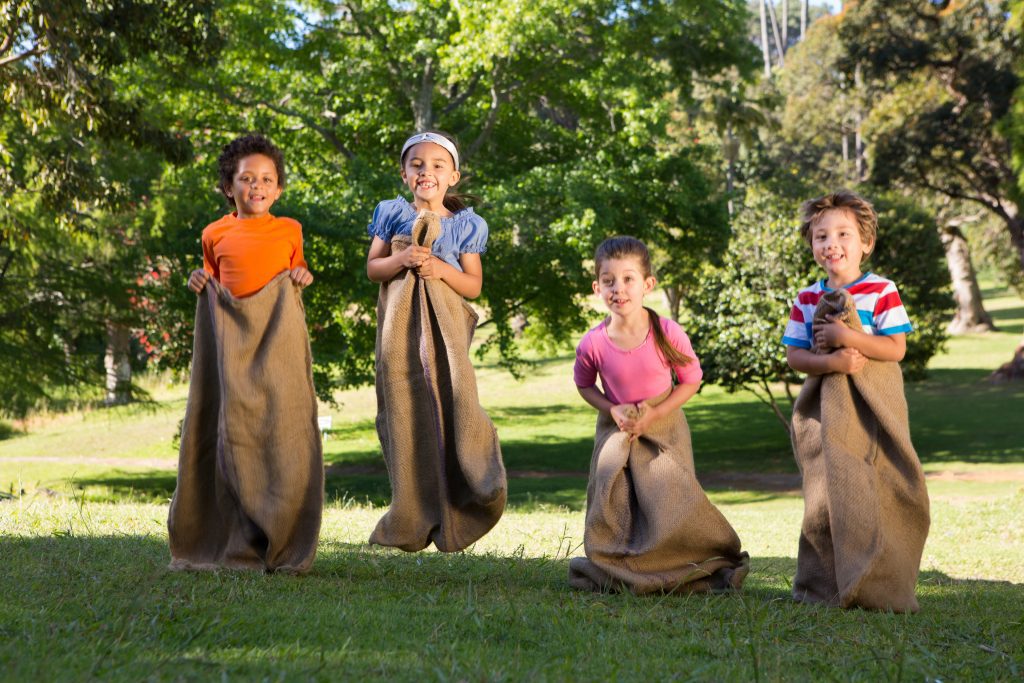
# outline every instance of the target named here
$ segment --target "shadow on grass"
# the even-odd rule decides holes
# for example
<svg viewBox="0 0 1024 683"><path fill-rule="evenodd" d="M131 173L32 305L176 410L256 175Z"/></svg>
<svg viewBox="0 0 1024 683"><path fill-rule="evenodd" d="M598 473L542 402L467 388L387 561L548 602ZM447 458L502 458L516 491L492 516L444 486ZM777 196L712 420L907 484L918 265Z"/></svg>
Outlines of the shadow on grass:
<svg viewBox="0 0 1024 683"><path fill-rule="evenodd" d="M560 364L575 358L574 353L563 353L542 358L524 360L523 372L527 374L532 370L542 369L553 365ZM472 358L474 366L477 370L496 370L507 371L497 360L489 360L491 359L480 360L474 350Z"/></svg>
<svg viewBox="0 0 1024 683"><path fill-rule="evenodd" d="M1024 319L1024 307L1016 307L1012 308L1000 309L991 312L999 330L1005 332L1011 332L1019 326L1019 321ZM1011 321L1017 322L1018 324L1007 324Z"/></svg>
<svg viewBox="0 0 1024 683"><path fill-rule="evenodd" d="M1024 383L991 384L983 380L987 372L961 369L940 369L931 371L927 380L906 384L912 437L922 461L928 463L951 461L978 463L1024 463L1024 440L1021 435L1020 406L1024 404Z"/></svg>
<svg viewBox="0 0 1024 683"><path fill-rule="evenodd" d="M508 508L524 511L554 507L577 511L585 508L587 479L582 477L512 478L508 479ZM387 475L382 473L335 476L328 476L326 480L326 500L333 502L345 502L366 503L378 506L390 505L391 489Z"/></svg>

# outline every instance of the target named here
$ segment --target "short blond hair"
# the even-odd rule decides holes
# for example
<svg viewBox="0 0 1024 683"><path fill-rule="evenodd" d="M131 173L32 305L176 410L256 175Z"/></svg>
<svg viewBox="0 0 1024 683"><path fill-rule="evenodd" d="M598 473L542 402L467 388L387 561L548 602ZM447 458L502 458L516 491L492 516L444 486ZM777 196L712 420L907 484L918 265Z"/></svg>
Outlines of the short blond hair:
<svg viewBox="0 0 1024 683"><path fill-rule="evenodd" d="M802 238L810 244L812 229L826 212L834 210L844 210L849 212L854 218L858 226L860 237L865 244L873 245L877 238L878 218L872 204L856 193L848 190L840 190L805 202L801 205L801 224L800 229Z"/></svg>

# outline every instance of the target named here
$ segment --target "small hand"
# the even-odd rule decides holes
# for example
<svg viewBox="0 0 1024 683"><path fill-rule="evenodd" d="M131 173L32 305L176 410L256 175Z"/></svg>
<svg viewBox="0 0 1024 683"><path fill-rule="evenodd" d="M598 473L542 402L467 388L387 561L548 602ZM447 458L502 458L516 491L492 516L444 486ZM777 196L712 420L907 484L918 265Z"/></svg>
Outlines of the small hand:
<svg viewBox="0 0 1024 683"><path fill-rule="evenodd" d="M426 280L439 279L443 278L444 267L448 265L435 256L432 255L425 259L417 270L420 277Z"/></svg>
<svg viewBox="0 0 1024 683"><path fill-rule="evenodd" d="M830 323L817 325L813 326L814 343L817 348L834 348L844 346L844 342L849 328L844 324L836 322L828 322Z"/></svg>
<svg viewBox="0 0 1024 683"><path fill-rule="evenodd" d="M400 260L402 267L407 269L418 268L424 261L430 257L430 249L421 246L411 245L401 252L402 257Z"/></svg>
<svg viewBox="0 0 1024 683"><path fill-rule="evenodd" d="M835 372L852 375L862 370L866 364L868 359L857 349L850 347L843 347L832 353L834 361Z"/></svg>
<svg viewBox="0 0 1024 683"><path fill-rule="evenodd" d="M301 288L305 288L313 282L313 275L305 268L301 266L291 269L289 274L292 281Z"/></svg>
<svg viewBox="0 0 1024 683"><path fill-rule="evenodd" d="M630 434L629 443L635 441L642 435L648 431L657 419L656 411L645 400L637 404L638 417L632 421L631 429L629 429Z"/></svg>
<svg viewBox="0 0 1024 683"><path fill-rule="evenodd" d="M208 272L202 269L196 269L190 273L187 285L190 290L197 294L201 293L211 276Z"/></svg>
<svg viewBox="0 0 1024 683"><path fill-rule="evenodd" d="M612 407L610 412L613 419L621 431L631 431L633 423L637 415L637 407L633 404L620 404Z"/></svg>

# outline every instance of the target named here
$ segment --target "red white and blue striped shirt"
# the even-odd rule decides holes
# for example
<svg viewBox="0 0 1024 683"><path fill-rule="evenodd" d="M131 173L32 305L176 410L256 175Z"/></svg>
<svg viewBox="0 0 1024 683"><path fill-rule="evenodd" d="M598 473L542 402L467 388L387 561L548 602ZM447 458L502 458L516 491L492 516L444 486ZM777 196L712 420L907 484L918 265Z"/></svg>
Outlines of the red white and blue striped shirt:
<svg viewBox="0 0 1024 683"><path fill-rule="evenodd" d="M853 297L865 333L873 335L891 335L911 332L913 328L894 282L869 272L845 287ZM823 279L800 291L790 313L790 317L782 340L785 345L808 349L812 348L812 326L814 310L823 293L831 291Z"/></svg>

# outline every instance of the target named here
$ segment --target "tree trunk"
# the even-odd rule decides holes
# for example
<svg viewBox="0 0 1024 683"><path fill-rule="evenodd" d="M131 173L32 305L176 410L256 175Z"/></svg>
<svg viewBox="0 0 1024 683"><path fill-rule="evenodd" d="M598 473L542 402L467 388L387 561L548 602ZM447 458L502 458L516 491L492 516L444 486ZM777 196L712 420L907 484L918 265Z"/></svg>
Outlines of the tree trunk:
<svg viewBox="0 0 1024 683"><path fill-rule="evenodd" d="M1010 233L1011 239L1011 244L1017 249L1020 263L1022 270L1024 270L1024 219L1019 214L1018 206L1015 203L1005 202L1002 207L1006 214L1004 218Z"/></svg>
<svg viewBox="0 0 1024 683"><path fill-rule="evenodd" d="M677 284L672 284L663 286L664 295L670 312L671 319L678 323L682 298L682 292L681 287Z"/></svg>
<svg viewBox="0 0 1024 683"><path fill-rule="evenodd" d="M953 225L941 228L940 234L946 253L946 258L954 293L957 309L953 320L946 329L952 334L987 332L995 329L991 316L985 311L980 290L970 254L969 246L961 230Z"/></svg>
<svg viewBox="0 0 1024 683"><path fill-rule="evenodd" d="M849 182L850 176L850 170L849 135L845 127L841 134L843 170L842 171L844 177Z"/></svg>
<svg viewBox="0 0 1024 683"><path fill-rule="evenodd" d="M763 0L759 3L760 11L760 24L761 34L762 52L764 63L764 72L766 77L770 77L771 73L771 60L768 39L767 23L766 8L765 4L769 0Z"/></svg>
<svg viewBox="0 0 1024 683"><path fill-rule="evenodd" d="M414 117L414 124L416 133L434 128L433 103L434 88L433 73L433 59L427 58L418 91L412 99L412 106Z"/></svg>
<svg viewBox="0 0 1024 683"><path fill-rule="evenodd" d="M118 405L128 403L131 399L130 329L121 323L107 322L107 343L104 363L106 372L106 388L105 405Z"/></svg>
<svg viewBox="0 0 1024 683"><path fill-rule="evenodd" d="M800 0L800 39L802 42L806 31L809 0Z"/></svg>
<svg viewBox="0 0 1024 683"><path fill-rule="evenodd" d="M734 207L733 196L735 173L735 167L738 156L739 148L739 141L733 133L733 125L730 120L727 124L725 142L725 154L727 162L727 170L726 183L728 216L731 220L734 215Z"/></svg>
<svg viewBox="0 0 1024 683"><path fill-rule="evenodd" d="M788 47L788 26L789 4L788 0L782 0L781 22L782 42L784 52Z"/></svg>
<svg viewBox="0 0 1024 683"><path fill-rule="evenodd" d="M779 66L784 68L784 47L782 42L774 6L774 0L766 0L768 3L768 9L771 25L779 59Z"/></svg>
<svg viewBox="0 0 1024 683"><path fill-rule="evenodd" d="M865 178L865 149L862 136L863 110L863 80L861 63L856 63L854 77L854 98L856 102L855 109L855 142L854 146L855 164L855 183L860 184Z"/></svg>

